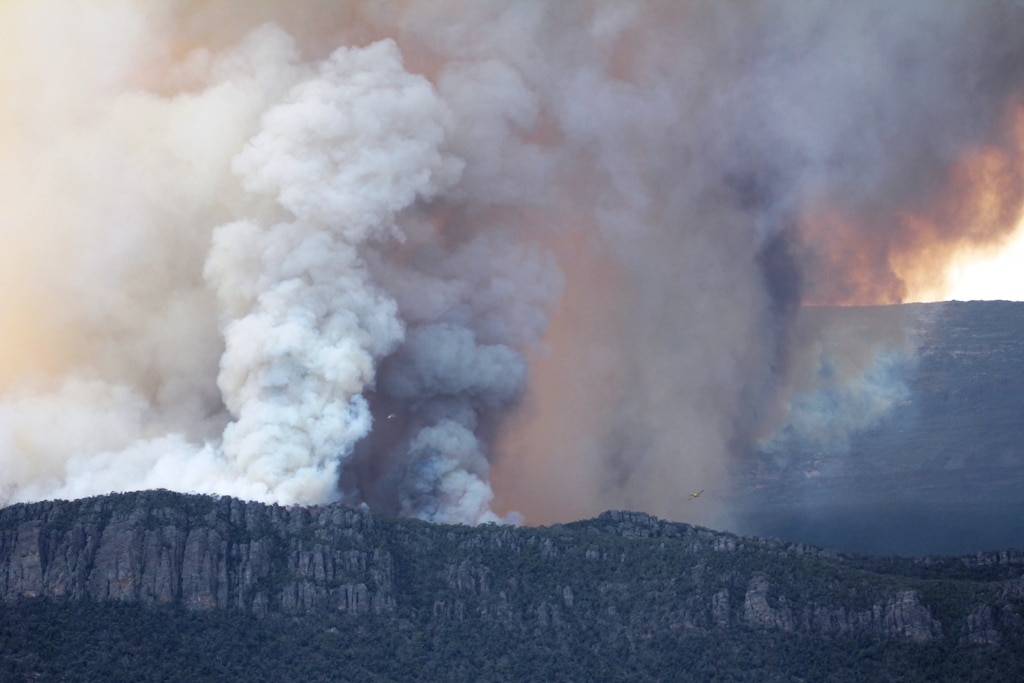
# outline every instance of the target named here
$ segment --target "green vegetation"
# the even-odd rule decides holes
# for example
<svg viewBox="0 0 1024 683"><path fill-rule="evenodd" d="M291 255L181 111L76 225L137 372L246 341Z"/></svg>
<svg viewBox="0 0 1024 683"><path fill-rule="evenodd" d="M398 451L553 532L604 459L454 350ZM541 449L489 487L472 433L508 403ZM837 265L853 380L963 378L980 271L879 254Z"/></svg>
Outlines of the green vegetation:
<svg viewBox="0 0 1024 683"><path fill-rule="evenodd" d="M945 643L920 645L861 638L810 639L787 634L747 630L709 635L664 631L645 638L609 642L581 630L559 636L515 632L493 625L450 623L398 624L385 618L326 615L255 617L247 613L220 610L188 612L178 608L145 608L136 604L76 602L68 603L35 600L0 608L0 681L19 681L164 681L533 681L973 681L1018 680L1024 668L1024 650L962 648Z"/></svg>

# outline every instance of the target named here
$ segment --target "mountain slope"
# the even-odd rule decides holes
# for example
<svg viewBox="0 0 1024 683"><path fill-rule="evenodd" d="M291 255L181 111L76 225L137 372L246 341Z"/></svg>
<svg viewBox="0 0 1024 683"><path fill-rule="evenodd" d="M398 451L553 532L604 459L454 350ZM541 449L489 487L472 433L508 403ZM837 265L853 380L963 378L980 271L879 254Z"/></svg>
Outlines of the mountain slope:
<svg viewBox="0 0 1024 683"><path fill-rule="evenodd" d="M862 330L892 328L894 315L908 332L908 353L886 368L885 389L906 394L875 420L839 443L824 443L795 435L779 447L737 467L739 526L747 533L801 540L857 552L916 555L943 553L958 554L1024 544L1024 302L979 301L811 311L811 316L832 316L854 336Z"/></svg>

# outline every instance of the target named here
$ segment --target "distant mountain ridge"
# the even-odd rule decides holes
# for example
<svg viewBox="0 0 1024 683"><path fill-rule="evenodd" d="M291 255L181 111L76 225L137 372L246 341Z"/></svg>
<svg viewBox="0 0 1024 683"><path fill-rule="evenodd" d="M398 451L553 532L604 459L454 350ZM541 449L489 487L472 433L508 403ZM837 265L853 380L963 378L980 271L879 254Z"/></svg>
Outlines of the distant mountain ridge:
<svg viewBox="0 0 1024 683"><path fill-rule="evenodd" d="M0 510L0 596L7 604L33 598L175 604L191 610L240 609L258 614L335 612L384 615L393 620L492 623L515 629L560 631L590 625L610 637L640 638L657 631L710 632L740 628L783 631L815 636L858 635L923 643L949 638L959 643L1019 643L1024 623L1024 551L1007 551L966 557L909 560L856 557L806 545L737 536L630 512L608 512L595 519L549 528L443 526L405 519L389 519L338 504L290 508L219 498L152 491L78 500L20 504ZM936 580L957 588L955 601L936 592Z"/></svg>

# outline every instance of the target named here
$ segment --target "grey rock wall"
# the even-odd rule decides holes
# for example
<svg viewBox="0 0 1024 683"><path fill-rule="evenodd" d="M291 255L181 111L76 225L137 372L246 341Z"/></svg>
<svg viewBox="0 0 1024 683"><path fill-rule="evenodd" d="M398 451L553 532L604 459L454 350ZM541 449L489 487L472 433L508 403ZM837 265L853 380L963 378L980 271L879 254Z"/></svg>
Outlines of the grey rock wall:
<svg viewBox="0 0 1024 683"><path fill-rule="evenodd" d="M289 612L331 609L352 612L384 612L394 608L392 559L385 549L368 547L362 534L374 526L371 514L338 506L287 509L224 498L181 497L161 492L154 494L115 496L72 502L55 501L0 510L0 596L6 601L40 596L182 604L189 609L238 608L263 613L271 610Z"/></svg>

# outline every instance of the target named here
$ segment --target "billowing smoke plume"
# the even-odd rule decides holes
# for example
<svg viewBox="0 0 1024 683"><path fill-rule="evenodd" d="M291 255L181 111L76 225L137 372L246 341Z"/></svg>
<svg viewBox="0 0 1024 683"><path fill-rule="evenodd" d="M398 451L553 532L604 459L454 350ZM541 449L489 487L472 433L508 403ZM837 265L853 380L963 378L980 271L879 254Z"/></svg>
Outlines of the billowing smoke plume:
<svg viewBox="0 0 1024 683"><path fill-rule="evenodd" d="M827 316L800 322L804 304L893 303L939 290L944 266L961 249L1000 244L1015 228L1024 196L1024 9L1013 2L602 2L464 1L246 3L229 0L82 3L25 0L0 7L0 247L0 502L162 486L290 503L340 499L390 513L444 521L555 520L622 506L711 523L721 507L684 503L691 489L727 490L730 469L768 439L818 429L807 396L846 401L867 421L893 399L874 352L880 338L898 348L898 326L862 338L830 332ZM847 415L821 437L839 439L861 419Z"/></svg>

